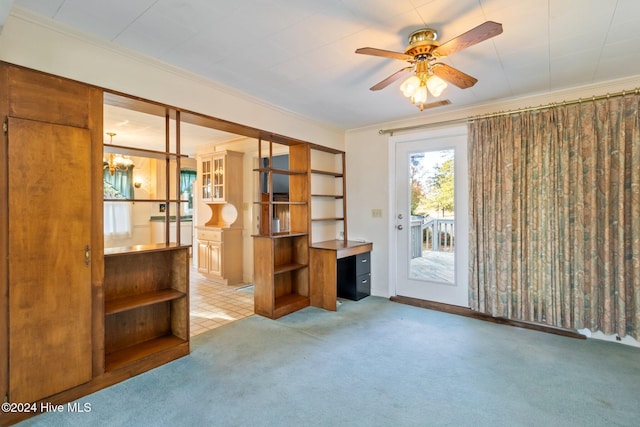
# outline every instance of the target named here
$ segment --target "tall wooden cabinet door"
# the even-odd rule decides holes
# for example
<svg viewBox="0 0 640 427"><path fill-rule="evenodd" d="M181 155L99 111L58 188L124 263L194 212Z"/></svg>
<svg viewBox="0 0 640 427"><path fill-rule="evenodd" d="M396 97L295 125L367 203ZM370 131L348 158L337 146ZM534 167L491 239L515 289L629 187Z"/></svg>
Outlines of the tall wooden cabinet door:
<svg viewBox="0 0 640 427"><path fill-rule="evenodd" d="M90 132L86 129L13 118L9 118L8 140L9 260L9 401L14 402L32 402L89 381L92 377L91 304L90 234L91 226L91 163Z"/></svg>

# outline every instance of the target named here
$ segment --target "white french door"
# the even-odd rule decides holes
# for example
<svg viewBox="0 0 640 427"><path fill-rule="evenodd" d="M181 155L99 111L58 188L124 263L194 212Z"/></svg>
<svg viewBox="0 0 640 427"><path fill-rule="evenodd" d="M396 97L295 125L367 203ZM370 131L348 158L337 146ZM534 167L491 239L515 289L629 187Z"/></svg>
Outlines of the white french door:
<svg viewBox="0 0 640 427"><path fill-rule="evenodd" d="M410 135L392 137L391 142L395 144L396 171L395 182L396 205L394 218L396 249L396 283L395 294L420 299L468 307L468 186L467 157L467 130L464 126Z"/></svg>

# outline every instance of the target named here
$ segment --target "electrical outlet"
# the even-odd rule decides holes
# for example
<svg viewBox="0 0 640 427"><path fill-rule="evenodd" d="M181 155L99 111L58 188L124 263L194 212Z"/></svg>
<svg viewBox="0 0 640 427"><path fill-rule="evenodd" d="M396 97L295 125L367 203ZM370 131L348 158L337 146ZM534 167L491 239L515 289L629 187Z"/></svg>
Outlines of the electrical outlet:
<svg viewBox="0 0 640 427"><path fill-rule="evenodd" d="M373 219L374 218L381 218L382 216L382 209L372 209L371 211Z"/></svg>

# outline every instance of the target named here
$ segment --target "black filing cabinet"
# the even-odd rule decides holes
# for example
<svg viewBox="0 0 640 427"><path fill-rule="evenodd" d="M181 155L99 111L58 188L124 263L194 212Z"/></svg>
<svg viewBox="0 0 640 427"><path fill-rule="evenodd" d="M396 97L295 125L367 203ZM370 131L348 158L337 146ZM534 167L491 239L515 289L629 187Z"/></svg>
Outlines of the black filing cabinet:
<svg viewBox="0 0 640 427"><path fill-rule="evenodd" d="M367 252L338 259L337 262L337 296L339 297L357 301L365 297L370 295L371 283L370 252Z"/></svg>

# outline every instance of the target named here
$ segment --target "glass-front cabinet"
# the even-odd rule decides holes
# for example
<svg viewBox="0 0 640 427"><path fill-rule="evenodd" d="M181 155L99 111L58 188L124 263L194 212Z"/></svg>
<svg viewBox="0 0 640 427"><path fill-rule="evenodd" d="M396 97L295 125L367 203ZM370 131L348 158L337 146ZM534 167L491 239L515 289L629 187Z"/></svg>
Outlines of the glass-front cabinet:
<svg viewBox="0 0 640 427"><path fill-rule="evenodd" d="M227 150L222 151L206 153L198 155L198 173L200 177L200 187L201 201L208 204L219 204L232 203L237 205L242 199L236 200L236 196L242 192L241 182L242 160L243 153Z"/></svg>
<svg viewBox="0 0 640 427"><path fill-rule="evenodd" d="M212 159L213 163L213 193L211 199L215 202L222 202L226 201L225 188L225 156L219 156Z"/></svg>
<svg viewBox="0 0 640 427"><path fill-rule="evenodd" d="M201 181L202 201L210 203L223 203L227 202L226 186L227 182L226 177L226 153L220 153L208 155L201 158Z"/></svg>
<svg viewBox="0 0 640 427"><path fill-rule="evenodd" d="M212 197L212 161L209 157L201 160L201 177L202 201L211 201Z"/></svg>

